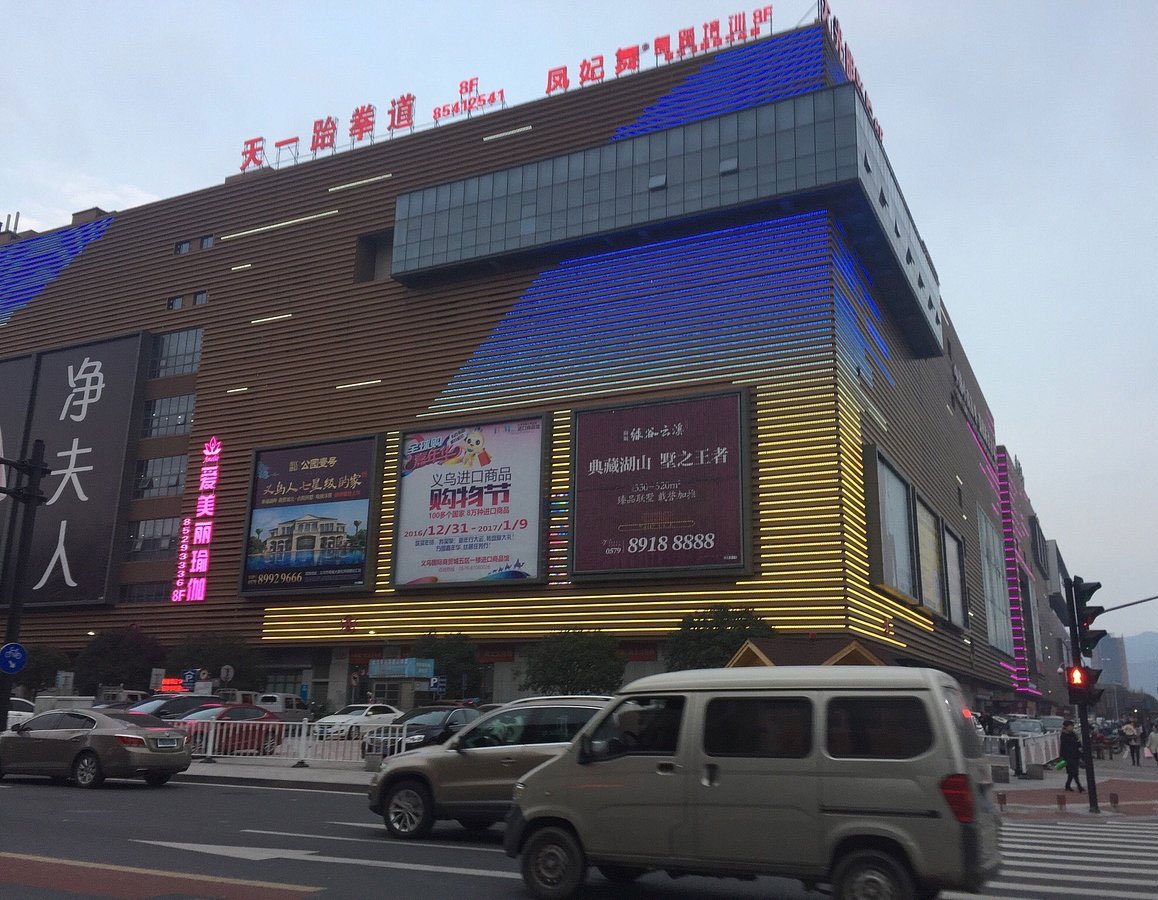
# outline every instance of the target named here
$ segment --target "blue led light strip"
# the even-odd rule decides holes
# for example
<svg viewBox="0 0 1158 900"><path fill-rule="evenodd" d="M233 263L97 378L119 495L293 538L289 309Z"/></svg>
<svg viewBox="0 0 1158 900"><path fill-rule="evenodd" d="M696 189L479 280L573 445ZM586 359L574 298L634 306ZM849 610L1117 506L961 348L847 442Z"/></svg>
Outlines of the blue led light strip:
<svg viewBox="0 0 1158 900"><path fill-rule="evenodd" d="M19 241L0 248L0 324L4 323L16 312L24 307L39 294L93 241L101 237L113 220L112 216L78 226L67 228Z"/></svg>

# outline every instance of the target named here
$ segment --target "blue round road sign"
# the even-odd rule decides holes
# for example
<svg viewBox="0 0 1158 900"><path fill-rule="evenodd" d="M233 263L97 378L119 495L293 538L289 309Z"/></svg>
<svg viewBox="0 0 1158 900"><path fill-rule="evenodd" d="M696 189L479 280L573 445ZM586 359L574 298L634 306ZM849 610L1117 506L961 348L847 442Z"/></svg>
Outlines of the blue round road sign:
<svg viewBox="0 0 1158 900"><path fill-rule="evenodd" d="M8 643L0 647L0 672L10 675L15 675L23 669L28 659L28 653L25 647L18 643Z"/></svg>

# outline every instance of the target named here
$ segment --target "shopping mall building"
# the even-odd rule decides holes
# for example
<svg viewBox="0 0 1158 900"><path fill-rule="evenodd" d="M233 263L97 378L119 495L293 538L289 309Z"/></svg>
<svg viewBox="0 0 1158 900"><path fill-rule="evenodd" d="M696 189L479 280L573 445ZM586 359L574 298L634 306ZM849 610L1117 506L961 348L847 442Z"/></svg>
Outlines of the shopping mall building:
<svg viewBox="0 0 1158 900"><path fill-rule="evenodd" d="M619 76L554 78L544 99L508 108L470 94L435 127L397 128L349 149L274 159L274 143L246 142L245 168L217 186L118 213L88 209L54 232L0 233L0 457L25 457L43 439L50 469L27 563L22 642L78 651L92 632L134 625L170 644L194 632L230 632L262 646L271 661L268 687L341 703L354 691L396 698L411 643L424 634L465 634L476 642L498 700L517 695L521 659L530 643L559 630L602 630L620 638L631 676L663 670L663 641L685 615L716 605L753 609L776 630L740 663L858 662L937 666L959 678L980 708L1031 711L1063 702L1064 631L1048 600L1065 571L1034 516L1019 464L1003 445L949 314L933 263L907 207L852 60L831 21L789 31L693 47ZM16 554L11 498L3 500L10 575Z"/></svg>

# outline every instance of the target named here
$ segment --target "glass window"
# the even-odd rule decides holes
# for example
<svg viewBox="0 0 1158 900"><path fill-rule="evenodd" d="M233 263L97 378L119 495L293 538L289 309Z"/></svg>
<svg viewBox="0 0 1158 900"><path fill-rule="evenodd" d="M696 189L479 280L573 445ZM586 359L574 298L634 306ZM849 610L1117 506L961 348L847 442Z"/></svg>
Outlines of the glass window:
<svg viewBox="0 0 1158 900"><path fill-rule="evenodd" d="M195 398L194 394L160 398L146 402L143 422L142 437L168 436L188 433L192 427Z"/></svg>
<svg viewBox="0 0 1158 900"><path fill-rule="evenodd" d="M265 711L261 708L249 707L234 707L226 710L221 716L221 720L234 721L254 720L262 717Z"/></svg>
<svg viewBox="0 0 1158 900"><path fill-rule="evenodd" d="M804 698L758 698L720 698L711 700L708 705L705 724L704 749L709 756L728 756L782 758L804 758L811 751L812 721L812 703Z"/></svg>
<svg viewBox="0 0 1158 900"><path fill-rule="evenodd" d="M56 712L51 712L40 716L36 716L28 720L23 727L28 730L40 731L41 730L54 730L63 714Z"/></svg>
<svg viewBox="0 0 1158 900"><path fill-rule="evenodd" d="M827 752L835 758L882 759L909 759L926 752L933 744L931 724L923 703L916 697L878 697L837 698L829 702L827 709Z"/></svg>
<svg viewBox="0 0 1158 900"><path fill-rule="evenodd" d="M194 293L193 298L194 306L207 304L209 295L207 291L199 291Z"/></svg>
<svg viewBox="0 0 1158 900"><path fill-rule="evenodd" d="M189 253L191 248L191 241L186 240L175 243L174 250L175 255L183 255Z"/></svg>
<svg viewBox="0 0 1158 900"><path fill-rule="evenodd" d="M167 559L175 555L179 530L179 518L164 518L134 521L129 523L129 532L127 560Z"/></svg>
<svg viewBox="0 0 1158 900"><path fill-rule="evenodd" d="M87 716L78 713L66 712L61 715L61 720L55 727L56 730L89 730L94 728L96 724L95 720Z"/></svg>
<svg viewBox="0 0 1158 900"><path fill-rule="evenodd" d="M974 724L972 713L964 697L958 689L951 687L944 687L945 701L947 705L965 755L970 758L978 758L984 755L982 744Z"/></svg>
<svg viewBox="0 0 1158 900"><path fill-rule="evenodd" d="M946 529L944 533L944 542L946 562L946 580L949 615L952 622L963 627L968 627L968 620L965 599L964 564L964 550L962 542Z"/></svg>
<svg viewBox="0 0 1158 900"><path fill-rule="evenodd" d="M916 509L917 537L921 576L921 598L923 605L942 616L946 615L943 586L943 574L939 519L933 511L923 502L918 501Z"/></svg>
<svg viewBox="0 0 1158 900"><path fill-rule="evenodd" d="M137 499L181 495L184 487L187 455L165 457L137 461L133 497Z"/></svg>
<svg viewBox="0 0 1158 900"><path fill-rule="evenodd" d="M198 372L202 338L202 329L198 327L156 336L154 338L150 377L165 377Z"/></svg>
<svg viewBox="0 0 1158 900"><path fill-rule="evenodd" d="M507 711L496 714L472 729L463 739L462 746L469 748L476 748L502 746L511 746L526 743L525 734L533 710L523 709Z"/></svg>
<svg viewBox="0 0 1158 900"><path fill-rule="evenodd" d="M883 577L885 583L907 595L915 597L917 593L914 586L912 521L911 517L909 487L886 463L878 459L878 482L880 506Z"/></svg>
<svg viewBox="0 0 1158 900"><path fill-rule="evenodd" d="M171 599L171 583L167 581L147 582L131 584L121 584L120 589L120 601L125 602L137 603L156 602L165 602Z"/></svg>
<svg viewBox="0 0 1158 900"><path fill-rule="evenodd" d="M199 240L200 249L208 249L214 246L214 235L208 235L206 236L202 236Z"/></svg>
<svg viewBox="0 0 1158 900"><path fill-rule="evenodd" d="M633 697L623 700L607 718L602 721L592 737L593 745L604 748L604 755L641 754L673 755L676 751L685 699L681 696L660 696L656 697Z"/></svg>
<svg viewBox="0 0 1158 900"><path fill-rule="evenodd" d="M537 709L524 737L524 742L529 744L562 743L569 743L578 731L591 719L598 709L594 707L547 707Z"/></svg>
<svg viewBox="0 0 1158 900"><path fill-rule="evenodd" d="M168 298L167 297L166 306L168 310L174 310L181 309L183 305L183 296L172 296Z"/></svg>
<svg viewBox="0 0 1158 900"><path fill-rule="evenodd" d="M1005 575L1002 538L979 505L977 515L984 591L986 604L987 634L991 645L1012 656L1013 650L1012 624L1010 614L1008 587Z"/></svg>

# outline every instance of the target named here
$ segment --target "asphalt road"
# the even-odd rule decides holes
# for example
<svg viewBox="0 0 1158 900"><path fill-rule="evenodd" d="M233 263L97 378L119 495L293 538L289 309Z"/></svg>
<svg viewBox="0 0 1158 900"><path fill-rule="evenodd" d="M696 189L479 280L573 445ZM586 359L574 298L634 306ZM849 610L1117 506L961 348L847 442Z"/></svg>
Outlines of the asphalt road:
<svg viewBox="0 0 1158 900"><path fill-rule="evenodd" d="M345 792L175 782L155 790L139 782L109 780L102 788L88 791L43 780L8 776L0 785L0 897L39 900L86 897L251 900L321 897L331 900L364 900L369 897L410 898L526 898L516 863L502 854L500 825L481 835L470 835L453 823L440 824L429 841L399 842L388 839L380 819L369 812L364 795ZM628 890L604 881L593 869L585 896L592 898L780 898L798 900L823 896L804 892L797 882L764 878L751 882L698 878L672 879L661 873L648 875Z"/></svg>

